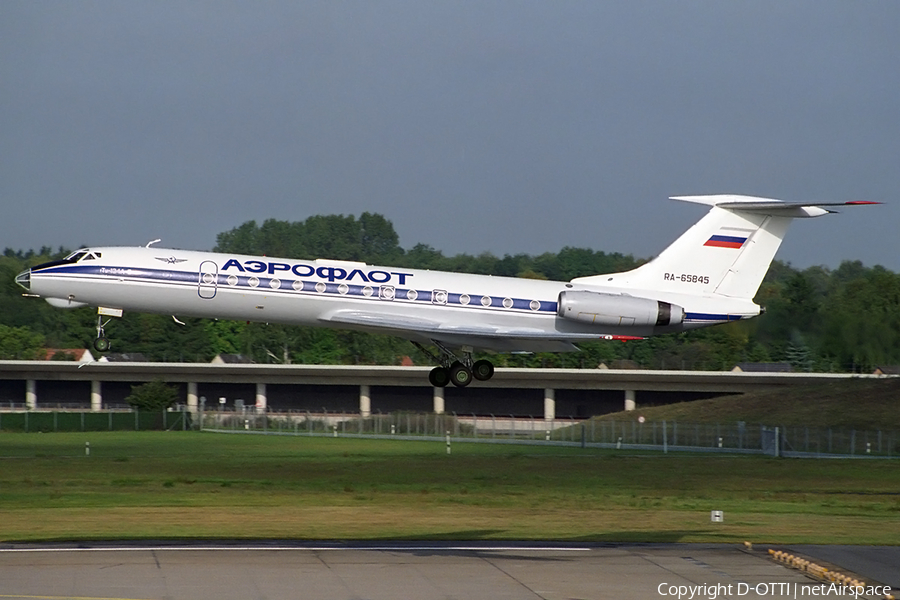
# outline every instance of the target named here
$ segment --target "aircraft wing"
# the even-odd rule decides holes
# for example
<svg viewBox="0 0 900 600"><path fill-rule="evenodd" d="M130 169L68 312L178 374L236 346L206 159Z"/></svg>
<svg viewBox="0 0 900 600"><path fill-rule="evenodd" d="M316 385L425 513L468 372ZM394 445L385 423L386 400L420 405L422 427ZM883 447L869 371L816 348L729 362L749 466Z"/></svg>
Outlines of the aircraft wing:
<svg viewBox="0 0 900 600"><path fill-rule="evenodd" d="M491 325L473 324L450 324L427 319L397 315L355 310L338 310L322 316L319 320L328 323L362 326L377 331L419 341L437 340L454 347L465 346L508 352L522 351L533 352L559 352L576 351L579 349L570 341L573 337L583 337L578 334L553 334L543 330L527 328L503 328ZM599 339L600 335L583 336L584 340Z"/></svg>

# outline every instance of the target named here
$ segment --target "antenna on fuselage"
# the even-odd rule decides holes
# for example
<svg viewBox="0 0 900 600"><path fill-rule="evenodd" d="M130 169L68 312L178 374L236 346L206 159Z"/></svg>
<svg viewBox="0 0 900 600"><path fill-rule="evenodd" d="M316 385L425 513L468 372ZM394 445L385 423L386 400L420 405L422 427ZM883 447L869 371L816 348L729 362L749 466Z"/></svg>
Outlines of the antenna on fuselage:
<svg viewBox="0 0 900 600"><path fill-rule="evenodd" d="M161 240L162 239L158 238L147 243L145 247L148 248L153 244L160 242Z"/></svg>

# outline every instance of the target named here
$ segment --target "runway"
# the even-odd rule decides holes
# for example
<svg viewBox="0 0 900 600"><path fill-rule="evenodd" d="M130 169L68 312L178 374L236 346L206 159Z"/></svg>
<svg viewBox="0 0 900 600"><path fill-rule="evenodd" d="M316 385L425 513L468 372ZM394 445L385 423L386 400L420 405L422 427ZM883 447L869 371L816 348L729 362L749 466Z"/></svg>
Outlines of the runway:
<svg viewBox="0 0 900 600"><path fill-rule="evenodd" d="M249 544L154 544L0 545L0 599L156 600L339 599L531 599L562 600L604 598L631 599L694 597L699 598L800 598L804 587L816 584L802 574L774 563L761 551L748 552L741 546L721 544L508 544L462 543L318 544L265 542Z"/></svg>

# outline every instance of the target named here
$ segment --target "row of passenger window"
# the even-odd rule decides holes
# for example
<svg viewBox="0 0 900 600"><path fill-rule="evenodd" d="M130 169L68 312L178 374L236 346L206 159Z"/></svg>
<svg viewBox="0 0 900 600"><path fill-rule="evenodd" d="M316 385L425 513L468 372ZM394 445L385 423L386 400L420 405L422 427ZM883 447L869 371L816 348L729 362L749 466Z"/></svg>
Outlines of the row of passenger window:
<svg viewBox="0 0 900 600"><path fill-rule="evenodd" d="M400 293L406 300L416 301L421 293L414 289L402 290L398 293L393 286L378 286L378 296L383 299L390 300L401 297ZM457 303L464 306L469 305L472 301L470 294L459 294L457 302L450 302L451 295L445 290L434 290L430 292L431 298L431 303L440 305L453 304ZM363 286L359 293L365 297L373 297L377 291L371 286ZM351 286L341 282L337 287L337 292L342 295L348 295L351 291ZM494 305L494 300L491 296L485 295L480 297L481 306L488 307ZM281 289L283 282L277 278L268 279L268 286L273 289ZM212 286L215 282L215 275L206 272L203 276L203 283ZM314 284L315 292L324 293L328 290L328 285L321 281ZM232 274L227 277L226 282L229 286L234 287L238 285L239 279L237 275ZM252 276L247 279L248 285L253 288L259 287L261 281L258 277ZM515 302L512 298L506 297L501 300L501 305L508 309L513 308ZM291 286L295 291L302 291L306 284L300 280L294 280ZM540 310L541 303L536 300L531 300L528 307L534 311Z"/></svg>

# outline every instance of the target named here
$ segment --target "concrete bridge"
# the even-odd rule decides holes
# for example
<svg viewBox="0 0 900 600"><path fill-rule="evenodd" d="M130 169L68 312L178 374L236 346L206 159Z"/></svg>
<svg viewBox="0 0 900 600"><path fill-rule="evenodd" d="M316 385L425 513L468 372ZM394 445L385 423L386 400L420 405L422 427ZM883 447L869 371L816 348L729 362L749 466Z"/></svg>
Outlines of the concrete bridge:
<svg viewBox="0 0 900 600"><path fill-rule="evenodd" d="M209 409L223 399L230 403L240 396L244 404L265 412L275 398L280 406L312 406L356 410L365 417L373 411L411 410L436 412L537 414L542 406L545 419L553 419L558 414L586 413L579 416L634 409L640 404L660 404L705 397L839 381L855 378L874 378L883 376L847 374L621 370L597 369L538 369L498 368L490 382L475 382L468 388L432 388L427 381L428 367L317 365L276 365L184 363L130 363L27 361L0 361L0 403L23 404L29 409L38 409L65 399L70 403L82 403L97 412L110 402L123 400L132 385L155 380L177 385L189 410L196 411L203 396ZM472 410L502 399L504 410Z"/></svg>

